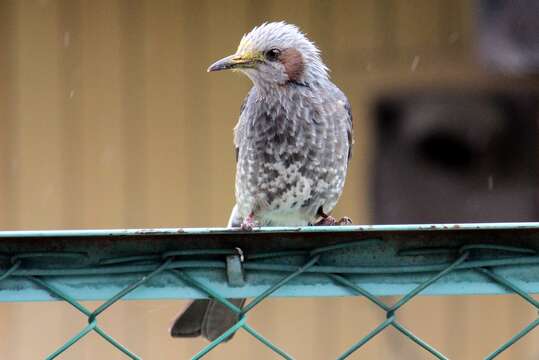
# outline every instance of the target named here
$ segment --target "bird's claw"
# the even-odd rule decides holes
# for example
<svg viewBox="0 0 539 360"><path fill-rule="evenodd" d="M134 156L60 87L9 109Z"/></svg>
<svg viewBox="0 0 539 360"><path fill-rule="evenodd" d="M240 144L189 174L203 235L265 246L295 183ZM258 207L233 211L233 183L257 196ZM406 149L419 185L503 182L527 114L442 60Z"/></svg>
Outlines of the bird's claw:
<svg viewBox="0 0 539 360"><path fill-rule="evenodd" d="M330 216L326 216L314 224L316 226L333 226L350 225L352 224L352 220L348 217L343 217L339 220L336 220L334 217Z"/></svg>
<svg viewBox="0 0 539 360"><path fill-rule="evenodd" d="M317 226L333 226L337 225L337 222L335 218L331 216L328 216L324 217L313 225Z"/></svg>
<svg viewBox="0 0 539 360"><path fill-rule="evenodd" d="M338 220L336 225L342 226L351 225L352 225L352 221L351 218L344 216L346 217L342 217L339 221Z"/></svg>
<svg viewBox="0 0 539 360"><path fill-rule="evenodd" d="M242 222L241 226L240 224L240 229L244 231L252 231L254 227L254 224L252 223Z"/></svg>
<svg viewBox="0 0 539 360"><path fill-rule="evenodd" d="M243 220L240 226L240 229L244 231L252 231L257 225L256 221L254 220L252 216L249 216Z"/></svg>

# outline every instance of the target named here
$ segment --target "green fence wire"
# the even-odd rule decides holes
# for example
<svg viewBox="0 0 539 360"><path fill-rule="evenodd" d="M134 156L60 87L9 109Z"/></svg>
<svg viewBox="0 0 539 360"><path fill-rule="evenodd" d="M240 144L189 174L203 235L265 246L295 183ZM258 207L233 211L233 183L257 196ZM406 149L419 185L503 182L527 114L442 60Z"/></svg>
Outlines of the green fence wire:
<svg viewBox="0 0 539 360"><path fill-rule="evenodd" d="M46 358L54 359L79 341L90 332L95 332L128 357L135 360L140 358L104 331L98 324L98 317L114 304L153 278L168 272L174 275L183 286L187 285L222 303L239 315L239 321L226 332L194 355L191 359L201 359L236 331L243 329L283 359L295 358L248 324L248 314L259 304L295 278L314 273L325 276L335 283L349 290L350 295L364 296L386 313L386 320L346 349L338 356L338 360L345 359L387 328L392 327L438 359L449 359L444 354L413 333L396 319L398 312L427 288L448 274L471 269L492 282L519 296L539 311L539 302L514 283L498 274L497 268L515 265L539 264L539 257L534 249L486 244L467 245L456 248L419 248L402 250L396 255L403 257L426 256L443 253L454 259L448 262L423 265L381 266L343 266L338 264L326 265L320 260L325 256L354 247L361 243L380 240L372 239L351 242L305 250L277 251L261 253L243 253L238 248L177 251L155 254L119 257L101 260L98 264L89 264L86 254L78 252L39 252L10 255L1 255L0 260L4 264L0 282L11 277L22 277L30 280L55 297L70 304L88 319L88 324L64 344ZM139 273L140 278L104 302L95 311L90 311L72 296L52 285L48 279L52 276L80 276L100 274L128 274ZM227 274L229 281L241 283L243 273L270 272L283 274L281 279L254 298L242 309L235 306L214 290L196 279L192 270L220 269ZM347 277L355 274L372 275L396 275L404 272L427 274L428 278L393 304L388 305ZM509 348L539 325L539 317L484 358L493 359ZM40 268L35 266L36 261L52 258L84 264L80 267ZM302 265L294 265L299 258Z"/></svg>

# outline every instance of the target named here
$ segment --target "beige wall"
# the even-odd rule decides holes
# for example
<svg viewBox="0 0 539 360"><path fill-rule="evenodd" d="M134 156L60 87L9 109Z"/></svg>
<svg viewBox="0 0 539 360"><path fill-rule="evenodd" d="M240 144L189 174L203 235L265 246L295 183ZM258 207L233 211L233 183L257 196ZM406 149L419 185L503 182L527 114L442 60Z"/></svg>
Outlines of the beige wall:
<svg viewBox="0 0 539 360"><path fill-rule="evenodd" d="M231 73L208 74L204 71L211 61L233 52L241 35L263 20L283 19L301 26L321 47L334 79L350 97L354 111L356 135L355 152L346 191L336 213L349 215L358 223L369 222L367 181L371 138L366 105L374 92L387 87L426 83L499 84L476 69L471 60L471 11L469 1L418 0L308 1L268 1L62 0L0 0L0 229L223 226L232 205L234 166L231 130L237 118L240 103L250 85L247 80ZM251 316L251 324L299 359L331 359L382 321L385 316L363 298L347 299L275 299L261 305ZM402 311L401 322L455 359L475 359L489 352L533 318L534 313L515 298L433 298L416 299ZM84 326L85 320L65 303L0 305L0 359L41 359ZM181 341L168 339L167 327L181 305L180 301L119 302L99 318L104 328L145 359L186 359L203 346L203 341ZM391 330L373 340L366 348L350 358L358 359L430 359L428 355ZM208 359L275 359L274 355L243 332L233 342L214 350ZM64 354L62 359L124 359L116 350L93 334ZM537 331L501 359L538 359L539 352Z"/></svg>

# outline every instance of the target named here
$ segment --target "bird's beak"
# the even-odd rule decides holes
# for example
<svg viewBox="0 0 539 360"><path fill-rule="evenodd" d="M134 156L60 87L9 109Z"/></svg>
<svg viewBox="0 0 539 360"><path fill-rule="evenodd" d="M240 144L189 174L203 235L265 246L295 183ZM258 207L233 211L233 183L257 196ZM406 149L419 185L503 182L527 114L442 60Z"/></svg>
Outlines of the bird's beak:
<svg viewBox="0 0 539 360"><path fill-rule="evenodd" d="M229 69L242 68L253 67L255 63L259 61L258 57L253 56L249 55L241 55L236 54L229 56L219 60L210 66L207 70L209 72L225 70Z"/></svg>

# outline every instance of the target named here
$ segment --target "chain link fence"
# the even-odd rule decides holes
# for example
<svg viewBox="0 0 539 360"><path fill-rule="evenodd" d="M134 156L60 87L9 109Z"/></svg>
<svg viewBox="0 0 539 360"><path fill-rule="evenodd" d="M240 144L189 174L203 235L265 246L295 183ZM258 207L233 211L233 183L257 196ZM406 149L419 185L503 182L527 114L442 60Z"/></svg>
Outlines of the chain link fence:
<svg viewBox="0 0 539 360"><path fill-rule="evenodd" d="M488 243L481 243L452 246L425 247L409 247L405 242L386 265L358 265L350 265L343 261L335 261L334 254L350 254L372 245L384 247L384 240L376 238L340 242L326 246L253 252L247 252L236 247L224 248L180 250L102 258L95 263L87 253L66 251L26 252L2 255L3 270L0 279L0 291L4 281L26 279L55 298L67 302L88 319L88 324L64 344L51 353L46 359L54 359L93 331L129 358L140 359L137 355L117 341L98 325L99 316L127 295L166 274L173 275L179 286L193 288L206 296L217 300L239 315L239 321L225 333L195 354L191 359L201 359L235 332L241 330L246 331L282 359L295 359L292 355L248 324L248 315L259 304L285 286L292 286L303 277L315 274L324 277L334 285L344 288L352 296L364 296L386 314L385 320L342 352L337 359L346 359L387 328L392 327L439 360L449 358L398 321L397 316L408 303L447 276L458 276L461 271L471 271L488 281L520 297L539 312L539 303L519 283L503 276L499 270L515 267L532 267L539 264L539 256L533 247L510 246ZM136 275L136 279L100 305L94 312L85 307L72 295L54 285L52 280L56 278L82 277L95 275L117 276ZM200 280L195 273L200 270L220 271L232 288L240 289L245 283L246 275L253 276L270 273L279 279L257 295L242 310L226 300L229 294L225 295ZM383 275L397 278L404 273L419 279L416 286L392 305L388 305L361 284L354 276L360 275L363 282L372 277ZM538 316L511 338L487 355L484 359L494 359L538 326L539 320ZM416 265L408 259L422 259ZM439 263L440 256L448 260Z"/></svg>

